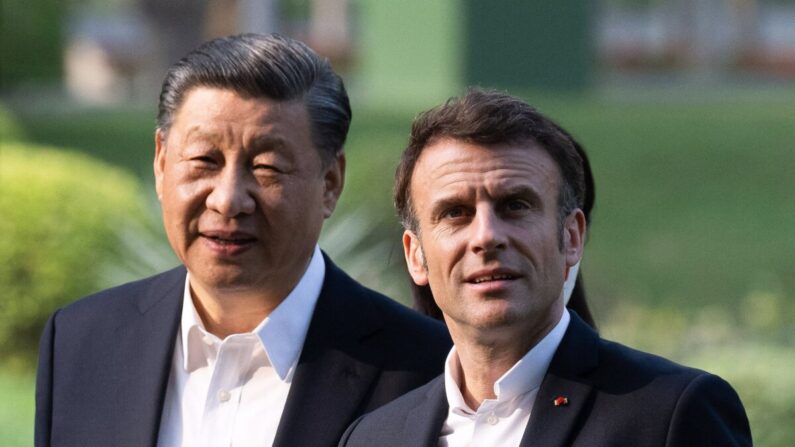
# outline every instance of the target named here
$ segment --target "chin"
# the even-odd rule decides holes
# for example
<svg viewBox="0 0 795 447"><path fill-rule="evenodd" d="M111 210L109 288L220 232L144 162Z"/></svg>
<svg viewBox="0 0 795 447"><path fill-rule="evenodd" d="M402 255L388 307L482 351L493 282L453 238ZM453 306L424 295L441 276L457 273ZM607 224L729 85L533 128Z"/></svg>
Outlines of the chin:
<svg viewBox="0 0 795 447"><path fill-rule="evenodd" d="M231 266L216 266L211 268L207 268L200 270L191 270L191 275L195 277L207 286L220 290L235 290L251 288L255 281L255 276L246 270L239 267Z"/></svg>
<svg viewBox="0 0 795 447"><path fill-rule="evenodd" d="M501 306L491 306L487 309L484 309L472 318L473 326L484 329L493 329L502 327L511 326L522 321L522 316L520 312L508 305Z"/></svg>

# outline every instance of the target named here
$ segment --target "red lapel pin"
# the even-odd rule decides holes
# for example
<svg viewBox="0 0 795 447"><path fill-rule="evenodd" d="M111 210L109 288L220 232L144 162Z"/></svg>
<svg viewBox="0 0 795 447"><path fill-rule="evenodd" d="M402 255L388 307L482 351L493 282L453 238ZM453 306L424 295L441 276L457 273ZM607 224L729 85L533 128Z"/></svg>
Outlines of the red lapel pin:
<svg viewBox="0 0 795 447"><path fill-rule="evenodd" d="M564 406L568 405L569 402L567 397L563 396L557 396L553 401L554 406L558 407L560 406Z"/></svg>

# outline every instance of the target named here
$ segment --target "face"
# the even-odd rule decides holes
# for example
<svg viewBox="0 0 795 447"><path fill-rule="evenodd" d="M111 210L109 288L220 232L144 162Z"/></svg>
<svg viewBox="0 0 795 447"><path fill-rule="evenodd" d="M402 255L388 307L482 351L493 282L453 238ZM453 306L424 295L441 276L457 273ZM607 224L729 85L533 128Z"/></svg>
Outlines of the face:
<svg viewBox="0 0 795 447"><path fill-rule="evenodd" d="M299 101L280 102L261 98L243 98L231 90L197 87L188 92L167 133L157 131L154 167L158 197L161 203L165 228L171 246L190 272L192 287L206 293L256 293L271 299L282 300L302 276L318 239L323 220L331 214L342 189L345 159L340 156L325 168L311 140L308 116L304 104Z"/></svg>
<svg viewBox="0 0 795 447"><path fill-rule="evenodd" d="M405 231L403 238L404 250L410 273L418 285L429 285L455 339L457 332L470 329L477 331L499 329L504 334L517 334L503 329L512 327L524 331L543 331L558 323L563 307L560 296L566 270L577 262L581 255L585 226L584 215L577 209L568 216L561 231L558 211L559 171L553 159L533 143L486 147L445 138L425 148L415 166L410 187L412 204L416 214L419 232Z"/></svg>

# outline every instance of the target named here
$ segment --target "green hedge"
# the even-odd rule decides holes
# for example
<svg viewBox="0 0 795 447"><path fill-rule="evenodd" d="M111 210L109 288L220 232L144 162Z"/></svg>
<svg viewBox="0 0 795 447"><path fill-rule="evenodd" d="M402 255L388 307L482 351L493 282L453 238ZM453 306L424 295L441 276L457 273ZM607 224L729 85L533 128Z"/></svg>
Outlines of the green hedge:
<svg viewBox="0 0 795 447"><path fill-rule="evenodd" d="M57 0L36 0L14 1L3 0L0 9L0 68L0 88L4 88L36 81L58 81L62 75L62 58L66 15L68 2Z"/></svg>
<svg viewBox="0 0 795 447"><path fill-rule="evenodd" d="M32 368L41 329L48 316L53 310L82 296L119 281L152 272L151 259L158 249L146 250L159 244L157 228L139 182L129 174L81 154L18 143L9 143L6 139L0 152L0 286L2 293L0 309L0 362L12 367Z"/></svg>
<svg viewBox="0 0 795 447"><path fill-rule="evenodd" d="M19 140L23 139L23 131L13 114L0 102L0 149L9 141Z"/></svg>

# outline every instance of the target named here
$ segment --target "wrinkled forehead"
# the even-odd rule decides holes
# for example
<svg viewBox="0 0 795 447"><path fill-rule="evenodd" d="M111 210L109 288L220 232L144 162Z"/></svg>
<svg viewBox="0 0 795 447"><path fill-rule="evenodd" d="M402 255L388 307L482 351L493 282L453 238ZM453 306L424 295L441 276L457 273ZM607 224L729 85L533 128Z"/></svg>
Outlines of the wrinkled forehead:
<svg viewBox="0 0 795 447"><path fill-rule="evenodd" d="M516 189L533 189L540 195L551 193L556 197L560 176L559 170L555 162L547 152L533 141L515 144L483 145L451 139L442 139L426 147L418 159L411 180L411 195L415 204L427 198L450 194L474 194L478 192L497 195Z"/></svg>

